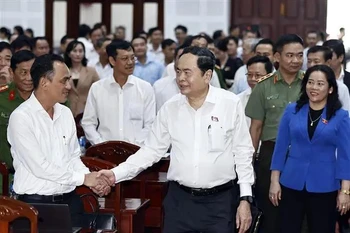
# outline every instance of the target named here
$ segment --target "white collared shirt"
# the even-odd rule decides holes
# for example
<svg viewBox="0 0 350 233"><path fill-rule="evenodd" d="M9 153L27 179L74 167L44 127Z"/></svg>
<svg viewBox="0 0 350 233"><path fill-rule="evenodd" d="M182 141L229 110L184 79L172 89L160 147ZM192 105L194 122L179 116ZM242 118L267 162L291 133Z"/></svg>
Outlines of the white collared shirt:
<svg viewBox="0 0 350 233"><path fill-rule="evenodd" d="M10 116L7 134L8 141L11 145L11 151L15 173L13 190L18 194L30 194L49 195L67 193L73 191L78 186L82 185L84 181L84 177L89 171L82 162L80 158L81 153L77 137L75 122L72 114L69 108L58 103L54 105L54 111L53 120L48 114L37 99L33 93L29 99L20 105Z"/></svg>
<svg viewBox="0 0 350 233"><path fill-rule="evenodd" d="M337 80L338 89L338 93L339 99L342 104L342 108L350 113L350 96L348 87L341 81Z"/></svg>
<svg viewBox="0 0 350 233"><path fill-rule="evenodd" d="M166 102L174 96L180 92L176 81L176 77L166 77L158 80L154 83L153 87L155 95L157 112L158 112L165 102Z"/></svg>
<svg viewBox="0 0 350 233"><path fill-rule="evenodd" d="M252 90L249 86L249 88L242 92L238 94L238 96L241 100L242 105L244 109L246 108L249 98L252 92ZM250 128L251 122L251 118L247 116L246 115L246 120L248 127L249 128Z"/></svg>
<svg viewBox="0 0 350 233"><path fill-rule="evenodd" d="M338 80L342 82L344 82L344 77L345 75L344 68L342 65L341 70L341 72L339 77L337 77L337 81Z"/></svg>
<svg viewBox="0 0 350 233"><path fill-rule="evenodd" d="M101 63L98 61L97 63L93 64L87 64L91 67L95 68L96 71L100 79L103 79L113 76L113 68L109 65L111 64L107 64L107 65L103 67Z"/></svg>
<svg viewBox="0 0 350 233"><path fill-rule="evenodd" d="M154 59L158 61L162 64L164 63L164 61L165 57L163 51L162 52L162 47L160 44L157 50L154 50L153 45L151 43L147 45L147 55L152 56L153 56Z"/></svg>
<svg viewBox="0 0 350 233"><path fill-rule="evenodd" d="M149 83L134 76L130 75L125 85L121 88L119 84L115 81L113 76L94 83L90 88L81 124L84 130L87 139L93 144L99 143L112 140L121 140L140 145L142 145L148 134L155 117L156 112L155 97L152 87Z"/></svg>
<svg viewBox="0 0 350 233"><path fill-rule="evenodd" d="M93 46L92 48L86 56L87 59L89 64L94 64L98 63L100 58L98 53L97 52Z"/></svg>
<svg viewBox="0 0 350 233"><path fill-rule="evenodd" d="M194 188L211 188L228 182L236 178L236 171L238 174L241 196L251 195L251 186L254 181L254 176L252 164L252 157L254 150L245 118L244 110L238 97L230 92L210 86L206 99L203 104L198 110L194 110L189 104L186 97L180 94L175 96L163 105L159 112L144 146L136 153L128 158L127 161L112 169L118 182L134 178L140 172L158 161L164 156L171 143L170 166L167 175L168 180L176 181L183 185Z"/></svg>

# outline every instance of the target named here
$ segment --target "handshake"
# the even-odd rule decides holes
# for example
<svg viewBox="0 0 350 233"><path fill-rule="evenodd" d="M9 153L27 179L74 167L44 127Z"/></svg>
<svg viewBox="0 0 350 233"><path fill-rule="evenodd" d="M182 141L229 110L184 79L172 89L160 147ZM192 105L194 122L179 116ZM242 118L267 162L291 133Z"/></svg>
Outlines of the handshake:
<svg viewBox="0 0 350 233"><path fill-rule="evenodd" d="M83 184L88 187L90 187L93 191L95 193L100 196L104 196L109 194L111 190L111 186L114 186L116 181L114 173L110 170L102 170L98 172L92 172L88 174L85 175L84 182Z"/></svg>

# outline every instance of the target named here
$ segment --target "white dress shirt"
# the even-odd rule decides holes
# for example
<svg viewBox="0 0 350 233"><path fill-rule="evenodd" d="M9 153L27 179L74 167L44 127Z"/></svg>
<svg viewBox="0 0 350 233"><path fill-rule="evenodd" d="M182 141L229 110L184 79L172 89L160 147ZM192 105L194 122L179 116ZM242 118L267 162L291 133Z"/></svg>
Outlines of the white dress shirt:
<svg viewBox="0 0 350 233"><path fill-rule="evenodd" d="M247 104L252 91L252 90L249 86L249 88L242 92L238 94L238 96L241 100L242 105L245 110ZM251 118L247 116L246 115L246 120L248 127L249 128L250 128L251 122Z"/></svg>
<svg viewBox="0 0 350 233"><path fill-rule="evenodd" d="M108 64L103 67L101 63L98 61L97 63L91 64L90 65L90 61L88 65L91 67L94 67L100 79L104 79L113 76L113 68Z"/></svg>
<svg viewBox="0 0 350 233"><path fill-rule="evenodd" d="M18 194L29 194L50 195L67 193L73 191L78 186L82 185L84 181L84 175L90 172L85 166L80 159L81 153L76 133L76 128L73 116L69 108L58 103L54 105L54 111L53 120L48 114L37 99L33 93L29 99L20 105L10 116L7 134L8 141L11 145L11 151L15 173L13 190Z"/></svg>
<svg viewBox="0 0 350 233"><path fill-rule="evenodd" d="M339 99L342 104L342 108L350 113L350 96L348 87L341 81L337 80L338 89L338 93Z"/></svg>
<svg viewBox="0 0 350 233"><path fill-rule="evenodd" d="M158 61L159 61L162 65L164 62L165 57L163 51L162 52L162 47L160 44L157 50L154 50L153 46L152 44L148 44L147 47L147 55L153 56L154 59Z"/></svg>
<svg viewBox="0 0 350 233"><path fill-rule="evenodd" d="M83 43L85 48L85 56L86 58L90 56L90 54L89 54L94 48L92 42L84 37L79 37L77 40Z"/></svg>
<svg viewBox="0 0 350 233"><path fill-rule="evenodd" d="M158 112L165 102L166 102L174 96L180 92L176 81L176 77L166 77L158 80L154 83L153 88L155 93L156 103L157 112Z"/></svg>
<svg viewBox="0 0 350 233"><path fill-rule="evenodd" d="M151 131L142 148L123 163L113 169L117 182L131 179L143 170L160 160L166 153L171 144L170 165L167 175L167 179L192 188L211 188L228 182L236 178L237 171L241 196L251 195L251 186L255 180L252 165L252 157L254 150L245 118L244 110L238 97L230 92L210 86L206 99L203 104L198 110L194 110L189 104L186 97L180 94L175 96L163 105L158 114Z"/></svg>
<svg viewBox="0 0 350 233"><path fill-rule="evenodd" d="M247 71L247 66L245 65L243 65L236 71L233 84L229 90L230 91L238 95L240 93L244 91L249 88L249 86L247 80L247 75L246 77Z"/></svg>
<svg viewBox="0 0 350 233"><path fill-rule="evenodd" d="M338 78L336 79L342 82L344 82L344 77L345 75L344 68L342 65L341 70L341 72L339 77L335 77Z"/></svg>
<svg viewBox="0 0 350 233"><path fill-rule="evenodd" d="M131 74L122 89L112 76L94 83L90 88L84 112L83 118L81 123L87 139L93 144L99 143L112 140L121 140L136 144L141 146L147 136L155 118L156 110L154 91L149 83L132 75Z"/></svg>

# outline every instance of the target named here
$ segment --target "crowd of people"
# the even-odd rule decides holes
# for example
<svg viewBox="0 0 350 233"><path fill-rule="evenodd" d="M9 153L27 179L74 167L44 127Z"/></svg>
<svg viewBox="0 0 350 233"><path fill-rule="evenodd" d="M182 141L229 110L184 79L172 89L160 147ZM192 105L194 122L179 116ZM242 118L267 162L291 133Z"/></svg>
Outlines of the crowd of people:
<svg viewBox="0 0 350 233"><path fill-rule="evenodd" d="M53 196L62 195L60 202L69 204L74 227L80 224L79 213L83 212L81 201L74 191L77 186L86 185L99 195L109 194L112 184L133 178L165 156L170 150L170 165L167 175L169 189L164 202L164 232L233 232L236 227L240 233L248 231L252 221L250 205L257 205L263 212L259 233L295 233L300 232L323 233L345 232L349 227L347 212L350 208L350 151L346 149L350 140L350 73L344 70L345 50L342 40L324 40L316 30L307 32L305 41L297 34L281 35L276 41L263 37L259 31L232 26L227 36L222 30L215 31L211 37L205 32L188 36L186 26L180 25L173 30L177 41L163 38L163 33L158 27L135 34L131 41L125 41L125 27L119 26L113 34L108 34L105 25L98 23L92 27L80 25L78 39L63 35L59 50L54 50L45 37L34 37L34 31L16 26L11 34L8 28L0 28L0 157L0 161L5 162L14 176L13 190L20 201L53 203ZM87 140L93 145L112 140L126 141L141 146L140 150L114 169L90 173L80 159L81 154L74 118L79 116Z"/></svg>

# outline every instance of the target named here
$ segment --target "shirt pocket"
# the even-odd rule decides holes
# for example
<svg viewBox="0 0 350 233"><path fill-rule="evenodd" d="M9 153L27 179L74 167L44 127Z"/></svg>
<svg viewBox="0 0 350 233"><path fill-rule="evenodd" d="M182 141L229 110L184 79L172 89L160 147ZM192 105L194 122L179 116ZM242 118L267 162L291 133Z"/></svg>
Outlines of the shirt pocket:
<svg viewBox="0 0 350 233"><path fill-rule="evenodd" d="M282 100L278 99L273 99L275 100L267 100L266 111L266 118L265 123L268 125L274 125L278 124L281 117L284 111L285 107L286 106Z"/></svg>
<svg viewBox="0 0 350 233"><path fill-rule="evenodd" d="M225 143L225 131L222 126L221 126L217 124L210 124L208 128L208 148L210 152L222 152L224 151Z"/></svg>
<svg viewBox="0 0 350 233"><path fill-rule="evenodd" d="M143 114L143 110L142 105L138 104L131 104L130 109L130 120L135 121L141 121L142 119Z"/></svg>

